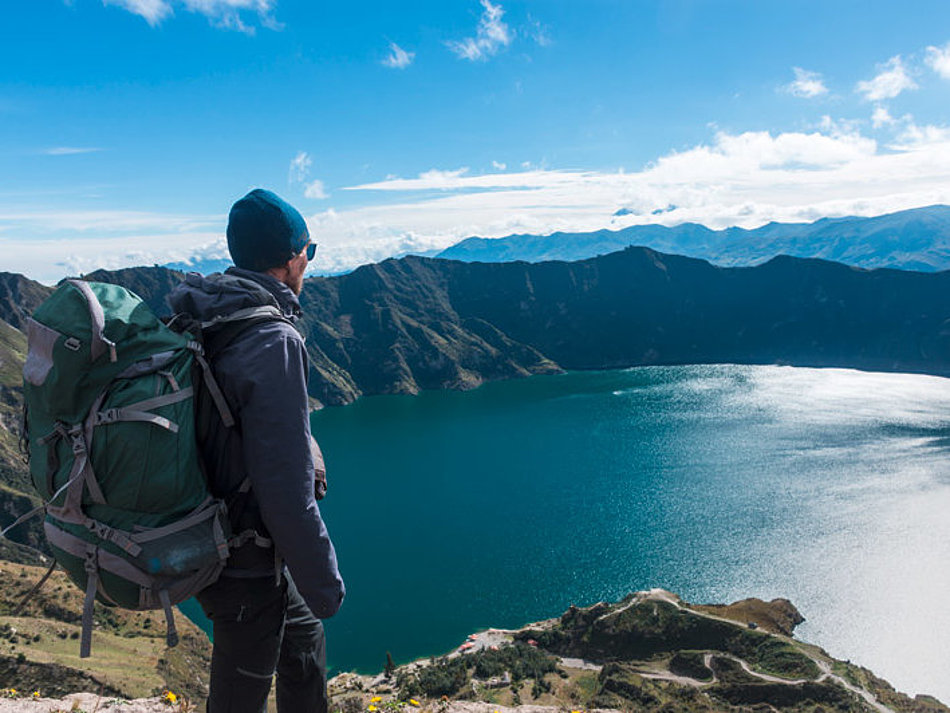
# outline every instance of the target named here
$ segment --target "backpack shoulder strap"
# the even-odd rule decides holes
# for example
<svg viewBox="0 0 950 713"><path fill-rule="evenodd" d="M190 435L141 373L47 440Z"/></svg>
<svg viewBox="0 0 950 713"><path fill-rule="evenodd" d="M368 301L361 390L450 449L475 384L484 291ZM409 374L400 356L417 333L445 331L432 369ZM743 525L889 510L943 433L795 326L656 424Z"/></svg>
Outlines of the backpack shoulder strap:
<svg viewBox="0 0 950 713"><path fill-rule="evenodd" d="M260 324L272 322L284 322L292 324L277 308L267 306L237 312L225 319L203 323L202 328L204 350L207 357L212 360L239 336L249 329ZM241 316L241 312L247 313Z"/></svg>

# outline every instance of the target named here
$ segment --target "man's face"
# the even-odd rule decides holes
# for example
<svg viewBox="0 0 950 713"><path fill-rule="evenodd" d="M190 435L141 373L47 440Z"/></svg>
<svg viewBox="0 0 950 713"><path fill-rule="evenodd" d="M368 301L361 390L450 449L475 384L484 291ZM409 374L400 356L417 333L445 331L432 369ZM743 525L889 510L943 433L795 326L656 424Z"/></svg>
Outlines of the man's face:
<svg viewBox="0 0 950 713"><path fill-rule="evenodd" d="M290 260L287 264L288 273L285 282L295 294L299 296L302 290L304 275L308 263L306 246L299 254Z"/></svg>

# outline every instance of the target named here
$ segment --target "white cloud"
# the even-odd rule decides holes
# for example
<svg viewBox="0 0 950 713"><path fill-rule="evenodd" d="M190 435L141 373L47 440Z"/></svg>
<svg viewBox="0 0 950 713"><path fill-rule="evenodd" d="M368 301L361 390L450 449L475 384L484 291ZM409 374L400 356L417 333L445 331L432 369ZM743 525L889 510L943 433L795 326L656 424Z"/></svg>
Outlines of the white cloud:
<svg viewBox="0 0 950 713"><path fill-rule="evenodd" d="M585 231L655 222L672 225L691 220L717 229L734 225L750 228L772 221L803 222L828 216L873 215L930 204L950 202L950 129L919 127L899 143L886 147L840 123L830 122L830 130L773 134L765 132L717 133L712 141L685 151L668 153L639 171L621 173L537 169L520 172L465 175L457 171L429 171L415 179L401 179L354 186L348 190L407 192L405 200L315 216L323 239L316 269L337 271L402 252L443 248L471 235L498 237L514 233L549 234L556 231ZM448 194L434 198L423 191L441 188ZM630 213L615 216L619 205ZM655 216L653 211L674 206Z"/></svg>
<svg viewBox="0 0 950 713"><path fill-rule="evenodd" d="M950 43L941 48L933 46L927 47L927 57L926 62L937 74L946 79L950 79Z"/></svg>
<svg viewBox="0 0 950 713"><path fill-rule="evenodd" d="M950 127L942 127L931 125L919 126L910 120L907 125L897 138L895 147L904 150L928 150L932 145L946 142L950 142Z"/></svg>
<svg viewBox="0 0 950 713"><path fill-rule="evenodd" d="M460 58L474 61L486 59L494 55L501 49L508 46L512 40L512 34L507 24L502 21L504 11L500 4L495 6L488 0L480 0L483 10L477 29L475 37L447 43L448 47Z"/></svg>
<svg viewBox="0 0 950 713"><path fill-rule="evenodd" d="M530 24L529 34L540 47L549 47L553 42L551 39L548 28L538 21L532 20Z"/></svg>
<svg viewBox="0 0 950 713"><path fill-rule="evenodd" d="M97 147L75 147L61 146L48 148L41 151L42 155L55 156L74 155L90 153L102 151L102 149Z"/></svg>
<svg viewBox="0 0 950 713"><path fill-rule="evenodd" d="M325 190L324 183L320 180L314 180L307 184L305 191L305 196L310 199L321 200L326 199L328 195Z"/></svg>
<svg viewBox="0 0 950 713"><path fill-rule="evenodd" d="M492 167L496 170L501 171L505 171L507 167L506 163L500 162L493 160L492 163Z"/></svg>
<svg viewBox="0 0 950 713"><path fill-rule="evenodd" d="M715 133L710 140L686 150L666 153L639 170L623 172L539 169L471 175L466 168L427 171L412 179L392 179L348 187L364 194L363 207L320 211L307 219L322 245L311 271L338 272L398 254L441 249L469 236L498 237L514 233L549 234L556 231L585 231L656 222L669 226L692 220L716 229L736 225L752 229L769 221L800 222L845 215L873 215L937 203L950 203L950 127L915 124L907 117L896 120L902 131L894 142L884 146L846 122L827 120L820 130L772 134L767 132ZM11 197L6 211L0 203L0 254L4 254L4 268L51 280L82 270L221 256L225 217L166 215L141 212L60 211L51 203L26 211ZM387 191L385 199L366 205L374 191ZM54 264L49 255L72 256ZM316 196L326 195L319 181Z"/></svg>
<svg viewBox="0 0 950 713"><path fill-rule="evenodd" d="M792 82L783 87L784 91L797 97L804 98L812 98L823 95L829 92L823 81L822 77L819 73L802 69L798 67L793 67L795 78Z"/></svg>
<svg viewBox="0 0 950 713"><path fill-rule="evenodd" d="M103 0L103 5L113 5L121 7L144 18L150 25L155 26L168 16L172 14L172 8L169 2L165 0Z"/></svg>
<svg viewBox="0 0 950 713"><path fill-rule="evenodd" d="M271 14L275 0L103 0L103 4L119 6L142 17L152 26L156 26L173 13L173 4L182 5L186 10L203 15L215 26L253 34L255 27L245 23L244 12L254 15L261 25L277 30L279 26Z"/></svg>
<svg viewBox="0 0 950 713"><path fill-rule="evenodd" d="M17 203L16 207L0 206L0 251L4 256L4 269L21 272L37 280L53 282L65 276L88 272L101 267L110 268L157 264L185 259L197 251L208 252L212 244L227 247L223 236L227 216L166 214L142 211L102 210L66 210L50 205L35 205L27 208Z"/></svg>
<svg viewBox="0 0 950 713"><path fill-rule="evenodd" d="M916 89L917 85L907 72L900 55L893 57L883 65L879 67L880 71L872 80L859 81L856 86L856 91L864 95L868 101L880 101L894 98L906 90Z"/></svg>
<svg viewBox="0 0 950 713"><path fill-rule="evenodd" d="M441 170L433 169L419 174L418 178L413 179L393 178L378 182L349 188L346 190L393 190L402 191L439 189L444 190L462 187L466 180L462 178L469 171L468 166L453 170Z"/></svg>
<svg viewBox="0 0 950 713"><path fill-rule="evenodd" d="M401 69L409 66L412 62L415 56L415 52L407 52L394 42L390 42L390 54L382 60L382 64L387 67Z"/></svg>
<svg viewBox="0 0 950 713"><path fill-rule="evenodd" d="M310 169L312 165L312 160L308 153L304 151L300 151L290 162L288 174L288 183L303 183L309 175Z"/></svg>
<svg viewBox="0 0 950 713"><path fill-rule="evenodd" d="M885 107L881 106L876 106L871 118L872 124L874 128L881 128L896 123L896 121Z"/></svg>

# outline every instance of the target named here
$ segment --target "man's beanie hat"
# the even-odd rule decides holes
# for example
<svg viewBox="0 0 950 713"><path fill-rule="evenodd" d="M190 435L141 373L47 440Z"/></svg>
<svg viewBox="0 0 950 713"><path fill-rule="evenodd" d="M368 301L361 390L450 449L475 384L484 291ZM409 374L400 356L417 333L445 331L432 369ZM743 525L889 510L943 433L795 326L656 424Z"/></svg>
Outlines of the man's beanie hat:
<svg viewBox="0 0 950 713"><path fill-rule="evenodd" d="M232 260L237 267L260 272L282 265L302 251L309 241L309 234L306 223L298 211L271 191L258 188L253 190L234 204L230 211L227 232L228 247Z"/></svg>

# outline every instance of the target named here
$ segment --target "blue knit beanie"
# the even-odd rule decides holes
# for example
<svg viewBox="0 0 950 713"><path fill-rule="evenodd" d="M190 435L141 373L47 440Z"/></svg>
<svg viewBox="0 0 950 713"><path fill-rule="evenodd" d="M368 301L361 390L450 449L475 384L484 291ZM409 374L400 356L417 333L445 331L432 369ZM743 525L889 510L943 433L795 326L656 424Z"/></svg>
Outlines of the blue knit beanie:
<svg viewBox="0 0 950 713"><path fill-rule="evenodd" d="M258 188L253 190L234 204L230 211L227 232L228 249L236 267L260 272L282 265L302 251L309 241L309 234L306 223L298 211L271 191Z"/></svg>

